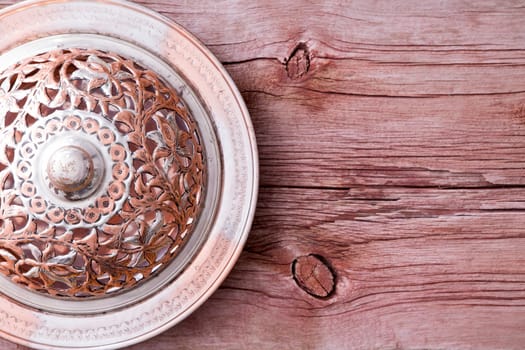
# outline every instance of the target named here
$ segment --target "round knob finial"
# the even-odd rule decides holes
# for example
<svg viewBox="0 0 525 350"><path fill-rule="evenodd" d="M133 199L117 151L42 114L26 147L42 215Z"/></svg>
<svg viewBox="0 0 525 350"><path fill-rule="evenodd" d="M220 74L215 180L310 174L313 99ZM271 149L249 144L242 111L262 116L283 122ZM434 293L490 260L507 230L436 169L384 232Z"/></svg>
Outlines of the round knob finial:
<svg viewBox="0 0 525 350"><path fill-rule="evenodd" d="M54 152L49 159L47 166L47 172L51 185L57 189L68 193L80 191L88 187L92 182L94 175L94 170L93 159L87 151L77 146L70 145L62 147Z"/></svg>

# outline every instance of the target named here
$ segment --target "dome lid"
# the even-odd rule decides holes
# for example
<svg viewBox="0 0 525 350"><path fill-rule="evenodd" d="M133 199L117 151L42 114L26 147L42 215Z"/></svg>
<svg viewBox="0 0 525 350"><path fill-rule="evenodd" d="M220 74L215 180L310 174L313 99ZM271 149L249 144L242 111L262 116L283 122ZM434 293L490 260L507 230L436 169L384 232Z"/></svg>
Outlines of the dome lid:
<svg viewBox="0 0 525 350"><path fill-rule="evenodd" d="M203 146L197 124L186 107L179 93L156 74L128 58L106 51L90 49L70 48L52 50L23 60L0 73L0 272L16 283L39 293L66 298L100 297L129 289L154 275L173 260L191 233L202 209L206 172Z"/></svg>

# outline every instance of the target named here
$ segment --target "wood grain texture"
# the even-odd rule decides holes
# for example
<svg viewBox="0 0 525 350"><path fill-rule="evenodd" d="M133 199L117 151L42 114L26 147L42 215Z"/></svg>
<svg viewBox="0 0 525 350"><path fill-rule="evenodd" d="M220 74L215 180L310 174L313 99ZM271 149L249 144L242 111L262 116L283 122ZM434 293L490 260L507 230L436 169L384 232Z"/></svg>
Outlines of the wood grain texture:
<svg viewBox="0 0 525 350"><path fill-rule="evenodd" d="M525 343L525 47L525 7L522 1L369 1L189 1L137 1L181 23L203 41L225 65L242 92L251 113L257 135L261 161L260 198L253 230L241 259L228 279L206 304L185 321L165 333L132 349L363 349L521 349ZM313 253L324 258L335 274L335 289L329 298L318 299L299 288L292 275L293 260ZM16 345L0 341L1 349L17 349ZM15 2L0 0L1 7Z"/></svg>

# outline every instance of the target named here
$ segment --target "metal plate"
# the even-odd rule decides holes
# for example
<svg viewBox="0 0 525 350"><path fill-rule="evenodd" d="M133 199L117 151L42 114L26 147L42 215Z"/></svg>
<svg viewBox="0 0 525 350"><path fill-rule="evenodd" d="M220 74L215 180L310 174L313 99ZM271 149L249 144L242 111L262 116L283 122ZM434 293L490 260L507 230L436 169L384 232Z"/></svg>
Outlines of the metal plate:
<svg viewBox="0 0 525 350"><path fill-rule="evenodd" d="M247 109L235 85L219 62L206 48L184 29L161 15L140 6L120 0L82 1L45 0L24 2L5 9L0 12L0 65L0 71L24 58L54 49L71 47L106 50L131 58L155 72L168 82L181 94L199 125L207 152L207 165L209 170L205 208L195 229L195 233L177 258L155 278L128 292L97 300L78 301L64 300L48 297L24 289L0 277L0 332L3 337L18 343L42 349L111 349L127 346L147 339L178 323L196 309L217 289L237 260L248 234L255 209L258 181L258 163L255 139Z"/></svg>

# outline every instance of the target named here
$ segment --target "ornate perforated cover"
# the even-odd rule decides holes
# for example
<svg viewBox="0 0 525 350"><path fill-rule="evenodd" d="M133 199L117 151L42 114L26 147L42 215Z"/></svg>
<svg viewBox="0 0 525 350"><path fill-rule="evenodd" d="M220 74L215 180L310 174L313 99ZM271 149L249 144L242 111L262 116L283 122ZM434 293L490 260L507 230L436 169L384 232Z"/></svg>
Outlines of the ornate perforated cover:
<svg viewBox="0 0 525 350"><path fill-rule="evenodd" d="M178 94L154 73L119 55L95 50L71 49L57 50L31 57L0 73L0 125L2 137L0 143L0 272L8 276L15 282L37 291L59 296L78 297L99 296L126 289L145 279L168 263L177 253L198 215L202 197L204 172L203 151L197 127Z"/></svg>

